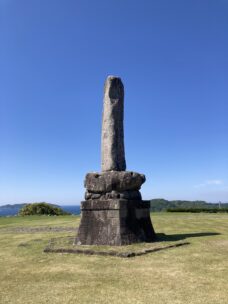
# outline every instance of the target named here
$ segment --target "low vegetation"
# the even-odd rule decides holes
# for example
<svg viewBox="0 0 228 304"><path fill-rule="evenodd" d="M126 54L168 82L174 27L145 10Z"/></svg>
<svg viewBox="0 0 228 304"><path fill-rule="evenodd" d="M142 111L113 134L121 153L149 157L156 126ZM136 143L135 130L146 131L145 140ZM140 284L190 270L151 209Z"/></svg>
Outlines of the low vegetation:
<svg viewBox="0 0 228 304"><path fill-rule="evenodd" d="M19 214L20 216L37 215L48 215L52 216L57 215L55 216L64 215L69 215L68 213L63 210L59 207L43 202L41 203L37 203L27 204L19 210Z"/></svg>
<svg viewBox="0 0 228 304"><path fill-rule="evenodd" d="M32 304L36 303L71 304L75 303L84 304L90 303L101 304L113 303L120 304L145 304L149 303L164 304L227 304L228 292L227 288L228 268L228 214L192 213L152 213L152 220L160 242L165 246L186 241L189 245L162 250L131 258L124 258L111 256L53 253L44 253L43 251L48 245L51 239L70 238L74 237L80 220L79 216L52 216L0 217L0 223L0 303L9 304ZM160 244L152 244L153 247Z"/></svg>
<svg viewBox="0 0 228 304"><path fill-rule="evenodd" d="M214 212L211 210L215 210L215 212L225 212L228 208L228 203L209 203L205 201L198 201L200 200L195 201L179 200L175 200L171 201L163 199L152 199L151 202L151 211L157 212L158 211L163 211L192 212L210 212L208 211ZM223 211L217 211L218 209Z"/></svg>
<svg viewBox="0 0 228 304"><path fill-rule="evenodd" d="M203 208L197 207L199 208L169 208L165 211L170 212L187 212L198 213L202 212L209 213L228 213L228 208Z"/></svg>

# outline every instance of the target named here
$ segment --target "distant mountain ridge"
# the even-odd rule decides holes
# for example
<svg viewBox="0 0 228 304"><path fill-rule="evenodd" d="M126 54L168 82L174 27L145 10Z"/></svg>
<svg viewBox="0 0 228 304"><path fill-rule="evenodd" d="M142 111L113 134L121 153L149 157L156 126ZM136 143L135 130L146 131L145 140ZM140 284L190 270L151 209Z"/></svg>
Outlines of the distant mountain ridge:
<svg viewBox="0 0 228 304"><path fill-rule="evenodd" d="M153 199L149 202L151 202L151 211L157 212L170 210L171 209L193 209L202 208L206 209L221 208L228 208L228 203L221 203L219 206L219 203L209 203L205 201L199 201L201 200L196 201L178 200L171 200L171 201L164 199L159 198L157 199ZM20 209L26 205L27 204L5 204L7 205L0 206L0 216L13 216L17 215ZM80 206L76 204L75 205L67 206L63 206L55 204L51 204L58 207L60 207L64 210L72 214L80 214Z"/></svg>
<svg viewBox="0 0 228 304"><path fill-rule="evenodd" d="M6 209L10 208L11 209L20 208L26 205L27 204L8 204L0 206L0 209Z"/></svg>
<svg viewBox="0 0 228 304"><path fill-rule="evenodd" d="M25 206L27 204L5 204L7 205L0 206L0 216L13 216L17 214L21 208Z"/></svg>
<svg viewBox="0 0 228 304"><path fill-rule="evenodd" d="M205 201L195 200L197 201L177 200L171 200L171 201L159 198L157 199L153 199L149 202L151 202L151 211L167 211L167 209L174 209L176 208L181 209L181 208L185 209L189 209L194 208L194 209L201 208L209 209L218 208L228 208L228 203L220 203L222 204L216 203L209 203Z"/></svg>

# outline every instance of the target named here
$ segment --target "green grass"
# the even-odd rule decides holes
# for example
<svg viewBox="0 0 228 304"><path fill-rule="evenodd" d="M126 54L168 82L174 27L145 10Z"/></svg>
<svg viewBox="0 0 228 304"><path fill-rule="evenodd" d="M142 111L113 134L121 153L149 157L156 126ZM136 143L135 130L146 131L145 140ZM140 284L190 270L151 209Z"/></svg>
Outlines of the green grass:
<svg viewBox="0 0 228 304"><path fill-rule="evenodd" d="M164 244L179 242L189 242L189 245L156 252L129 259L114 257L93 256L68 254L51 254L43 253L43 249L51 238L73 236L74 232L65 231L61 232L49 231L26 233L17 232L17 227L66 227L79 226L79 217L68 216L58 217L24 217L0 218L0 303L21 303L25 304L34 303L80 303L129 303L134 304L138 303L173 304L196 304L200 303L215 304L227 304L228 294L227 284L228 280L228 214L153 213L152 218L154 227Z"/></svg>

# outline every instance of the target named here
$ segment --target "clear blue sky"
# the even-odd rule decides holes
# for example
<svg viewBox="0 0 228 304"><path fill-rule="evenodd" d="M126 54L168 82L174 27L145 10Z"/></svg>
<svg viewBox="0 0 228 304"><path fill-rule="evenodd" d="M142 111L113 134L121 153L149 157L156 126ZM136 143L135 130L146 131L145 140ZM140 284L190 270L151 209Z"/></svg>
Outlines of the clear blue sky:
<svg viewBox="0 0 228 304"><path fill-rule="evenodd" d="M228 40L228 0L171 0L144 1L124 0L0 0L0 87L0 204L40 201L65 204L79 203L84 194L83 179L87 172L100 170L100 143L103 83L108 74L121 76L125 86L125 142L127 169L144 173L148 179L141 189L144 199L161 197L169 199L203 199L209 201L228 201Z"/></svg>

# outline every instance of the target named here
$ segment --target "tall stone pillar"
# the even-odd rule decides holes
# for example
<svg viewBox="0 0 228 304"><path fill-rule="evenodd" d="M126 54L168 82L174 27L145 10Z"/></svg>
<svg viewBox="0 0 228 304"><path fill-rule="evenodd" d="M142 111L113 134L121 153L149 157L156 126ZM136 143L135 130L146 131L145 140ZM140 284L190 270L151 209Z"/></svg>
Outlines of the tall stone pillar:
<svg viewBox="0 0 228 304"><path fill-rule="evenodd" d="M150 217L150 202L142 200L140 190L141 186L145 181L145 175L126 170L124 146L124 132L123 128L124 108L124 87L119 77L109 76L105 82L102 125L102 143L101 147L102 153L102 173L87 173L84 185L86 189L85 200L81 204L81 220L76 239L76 244L95 245L125 245L137 242L152 242L155 238L155 234Z"/></svg>
<svg viewBox="0 0 228 304"><path fill-rule="evenodd" d="M124 108L124 87L120 78L112 76L109 76L105 82L104 91L103 111L102 124L102 138L101 142L102 160L102 171L109 171L113 170L120 171L124 171L126 168L125 156L124 145L124 130L123 126Z"/></svg>

